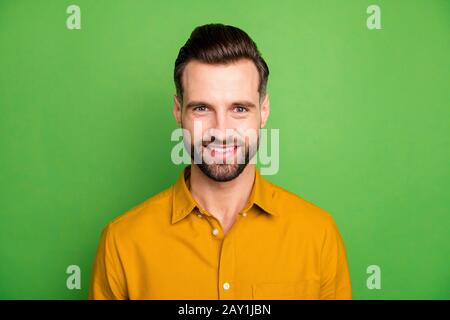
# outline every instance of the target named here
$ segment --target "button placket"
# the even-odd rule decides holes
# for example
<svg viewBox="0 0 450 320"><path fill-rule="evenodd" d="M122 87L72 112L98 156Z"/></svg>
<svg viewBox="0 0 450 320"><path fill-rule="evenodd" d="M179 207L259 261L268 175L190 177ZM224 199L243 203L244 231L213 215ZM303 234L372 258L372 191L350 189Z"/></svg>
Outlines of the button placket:
<svg viewBox="0 0 450 320"><path fill-rule="evenodd" d="M207 220L211 228L211 236L212 238L221 240L224 236L224 234L219 222L218 221L214 216L209 216L203 215L205 219L206 220Z"/></svg>
<svg viewBox="0 0 450 320"><path fill-rule="evenodd" d="M235 276L235 259L234 236L234 231L232 228L223 239L222 245L220 251L219 268L218 287L219 295L219 299L233 299L236 295L234 280Z"/></svg>

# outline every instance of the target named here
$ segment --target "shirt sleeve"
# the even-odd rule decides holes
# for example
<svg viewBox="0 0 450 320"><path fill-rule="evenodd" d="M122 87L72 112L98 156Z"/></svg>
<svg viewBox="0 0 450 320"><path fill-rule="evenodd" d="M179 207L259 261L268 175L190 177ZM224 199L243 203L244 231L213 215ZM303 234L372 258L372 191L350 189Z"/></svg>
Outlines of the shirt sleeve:
<svg viewBox="0 0 450 320"><path fill-rule="evenodd" d="M325 238L323 244L321 256L321 282L320 299L327 300L333 299L340 300L352 300L352 293L351 282L346 252L343 240L341 235L334 220L331 218L325 233Z"/></svg>
<svg viewBox="0 0 450 320"><path fill-rule="evenodd" d="M127 299L126 284L125 274L121 263L116 241L115 240L111 230L111 223L109 223L103 230L101 235L100 242L98 246L93 266L88 299L91 300L122 300Z"/></svg>

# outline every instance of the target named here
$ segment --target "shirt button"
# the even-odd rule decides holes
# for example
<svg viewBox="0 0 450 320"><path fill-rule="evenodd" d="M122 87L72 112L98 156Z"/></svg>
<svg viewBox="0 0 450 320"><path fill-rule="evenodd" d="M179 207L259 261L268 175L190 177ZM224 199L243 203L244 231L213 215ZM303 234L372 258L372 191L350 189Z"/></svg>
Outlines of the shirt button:
<svg viewBox="0 0 450 320"><path fill-rule="evenodd" d="M200 218L202 218L202 214L200 214L196 215Z"/></svg>
<svg viewBox="0 0 450 320"><path fill-rule="evenodd" d="M217 236L219 234L219 230L215 228L212 230L212 234L215 236Z"/></svg>
<svg viewBox="0 0 450 320"><path fill-rule="evenodd" d="M247 215L246 211L245 213L244 211L242 214L243 217L246 217Z"/></svg>
<svg viewBox="0 0 450 320"><path fill-rule="evenodd" d="M230 284L227 282L226 281L223 285L224 290L229 290L230 288Z"/></svg>

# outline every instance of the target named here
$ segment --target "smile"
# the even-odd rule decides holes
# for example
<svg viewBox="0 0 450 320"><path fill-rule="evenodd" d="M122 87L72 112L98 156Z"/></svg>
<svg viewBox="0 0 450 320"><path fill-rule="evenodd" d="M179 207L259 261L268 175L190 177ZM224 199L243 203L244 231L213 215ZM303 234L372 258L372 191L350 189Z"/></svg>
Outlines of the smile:
<svg viewBox="0 0 450 320"><path fill-rule="evenodd" d="M221 157L224 156L228 156L233 155L235 154L238 147L237 145L227 147L223 146L216 146L208 145L206 148L210 153L212 157L217 156Z"/></svg>

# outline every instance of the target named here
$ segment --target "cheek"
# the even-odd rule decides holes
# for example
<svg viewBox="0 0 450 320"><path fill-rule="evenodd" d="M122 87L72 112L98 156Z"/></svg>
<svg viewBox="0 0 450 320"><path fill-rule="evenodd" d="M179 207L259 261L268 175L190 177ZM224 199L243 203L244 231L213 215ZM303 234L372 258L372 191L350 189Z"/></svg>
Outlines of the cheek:
<svg viewBox="0 0 450 320"><path fill-rule="evenodd" d="M242 137L244 137L251 140L249 141L254 141L259 134L259 130L260 128L259 126L259 122L254 119L247 121L239 123L239 124L240 125L236 126L236 129Z"/></svg>
<svg viewBox="0 0 450 320"><path fill-rule="evenodd" d="M183 121L183 139L187 145L188 144L191 145L198 141L197 135L194 128L194 124L190 122L187 121Z"/></svg>
<svg viewBox="0 0 450 320"><path fill-rule="evenodd" d="M247 121L241 121L238 123L236 123L235 127L237 130L245 132L245 131L250 130L255 130L259 129L259 124L258 122L254 120L248 120L250 121L245 120Z"/></svg>

